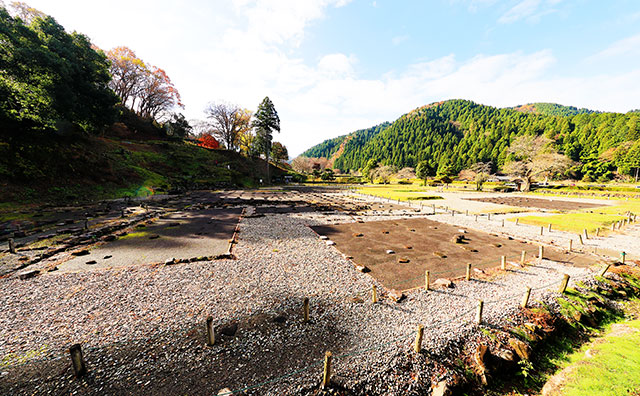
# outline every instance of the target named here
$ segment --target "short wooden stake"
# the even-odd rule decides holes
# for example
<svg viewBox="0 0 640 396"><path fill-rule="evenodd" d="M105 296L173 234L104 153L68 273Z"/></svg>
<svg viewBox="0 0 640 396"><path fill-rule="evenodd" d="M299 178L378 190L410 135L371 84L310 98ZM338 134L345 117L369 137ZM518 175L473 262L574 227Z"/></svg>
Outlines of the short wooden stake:
<svg viewBox="0 0 640 396"><path fill-rule="evenodd" d="M206 319L207 340L206 345L211 346L215 345L215 333L213 323L213 317L209 316Z"/></svg>
<svg viewBox="0 0 640 396"><path fill-rule="evenodd" d="M490 221L491 219L491 215L489 212L487 215L488 220Z"/></svg>
<svg viewBox="0 0 640 396"><path fill-rule="evenodd" d="M377 303L378 301L377 290L375 285L372 285L372 303Z"/></svg>
<svg viewBox="0 0 640 396"><path fill-rule="evenodd" d="M544 228L542 225L540 228L540 234L542 237L544 229Z"/></svg>
<svg viewBox="0 0 640 396"><path fill-rule="evenodd" d="M539 253L538 257L541 261L543 259L544 255L544 246L539 246Z"/></svg>
<svg viewBox="0 0 640 396"><path fill-rule="evenodd" d="M324 388L328 387L330 383L331 373L331 369L332 353L328 351L325 354L324 365L323 376L322 387Z"/></svg>
<svg viewBox="0 0 640 396"><path fill-rule="evenodd" d="M478 305L477 309L476 322L477 324L481 324L482 322L483 302L483 300L478 300Z"/></svg>
<svg viewBox="0 0 640 396"><path fill-rule="evenodd" d="M527 287L526 293L525 294L521 303L521 307L524 308L526 308L527 307L531 291L531 287Z"/></svg>
<svg viewBox="0 0 640 396"><path fill-rule="evenodd" d="M433 215L434 214L436 214L436 208L435 204L432 204Z"/></svg>
<svg viewBox="0 0 640 396"><path fill-rule="evenodd" d="M16 253L16 249L15 242L13 238L9 238L8 241L9 252L12 254L14 254Z"/></svg>
<svg viewBox="0 0 640 396"><path fill-rule="evenodd" d="M451 213L452 218L453 217L455 213L455 210L452 210Z"/></svg>
<svg viewBox="0 0 640 396"><path fill-rule="evenodd" d="M73 370L77 379L85 375L87 371L80 344L74 344L69 350L71 358Z"/></svg>
<svg viewBox="0 0 640 396"><path fill-rule="evenodd" d="M570 277L568 274L564 274L564 275L559 291L561 294L565 293Z"/></svg>
<svg viewBox="0 0 640 396"><path fill-rule="evenodd" d="M611 229L612 231L615 230L615 222L611 224Z"/></svg>
<svg viewBox="0 0 640 396"><path fill-rule="evenodd" d="M621 259L621 263L624 264L625 264L626 260L626 252L622 251L620 254Z"/></svg>
<svg viewBox="0 0 640 396"><path fill-rule="evenodd" d="M586 240L590 239L588 237L588 233L587 229L584 229L583 231L585 239Z"/></svg>
<svg viewBox="0 0 640 396"><path fill-rule="evenodd" d="M467 264L466 275L466 280L469 281L470 281L471 277L471 270L472 264L470 263Z"/></svg>
<svg viewBox="0 0 640 396"><path fill-rule="evenodd" d="M548 232L550 233L552 230L552 225L550 222L548 225Z"/></svg>
<svg viewBox="0 0 640 396"><path fill-rule="evenodd" d="M478 216L476 213L475 218L475 222L479 221L478 220Z"/></svg>
<svg viewBox="0 0 640 396"><path fill-rule="evenodd" d="M420 353L423 337L424 327L420 324L417 328L417 332L414 347L414 349L416 353Z"/></svg>
<svg viewBox="0 0 640 396"><path fill-rule="evenodd" d="M519 223L519 218L516 218L515 221L515 225L518 225Z"/></svg>
<svg viewBox="0 0 640 396"><path fill-rule="evenodd" d="M610 266L608 263L600 273L599 276L603 277L610 267Z"/></svg>
<svg viewBox="0 0 640 396"><path fill-rule="evenodd" d="M430 274L429 270L426 270L425 273L425 290L429 290L430 280Z"/></svg>
<svg viewBox="0 0 640 396"><path fill-rule="evenodd" d="M597 229L596 227L595 236L598 237L599 237L600 229L600 227L598 227Z"/></svg>
<svg viewBox="0 0 640 396"><path fill-rule="evenodd" d="M506 270L506 258L505 256L501 256L501 268L502 270Z"/></svg>
<svg viewBox="0 0 640 396"><path fill-rule="evenodd" d="M573 242L571 238L569 241L569 246L568 251L571 252L572 252L572 244Z"/></svg>
<svg viewBox="0 0 640 396"><path fill-rule="evenodd" d="M523 250L521 253L521 258L520 263L523 267L525 265L526 253L527 252Z"/></svg>
<svg viewBox="0 0 640 396"><path fill-rule="evenodd" d="M579 241L581 245L585 245L584 244L583 238L581 234L578 234Z"/></svg>
<svg viewBox="0 0 640 396"><path fill-rule="evenodd" d="M505 225L505 221L506 220L502 219L501 226L504 227Z"/></svg>
<svg viewBox="0 0 640 396"><path fill-rule="evenodd" d="M466 211L466 216L470 215L469 214L468 208Z"/></svg>
<svg viewBox="0 0 640 396"><path fill-rule="evenodd" d="M303 301L303 319L304 323L310 322L309 321L309 298L307 297L305 297ZM373 286L374 288L375 291L375 286Z"/></svg>

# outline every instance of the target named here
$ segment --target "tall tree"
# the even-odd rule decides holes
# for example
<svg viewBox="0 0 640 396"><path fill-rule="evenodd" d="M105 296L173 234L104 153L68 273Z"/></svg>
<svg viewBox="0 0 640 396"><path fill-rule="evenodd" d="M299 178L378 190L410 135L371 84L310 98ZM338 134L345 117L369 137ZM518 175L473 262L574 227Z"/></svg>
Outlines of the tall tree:
<svg viewBox="0 0 640 396"><path fill-rule="evenodd" d="M132 50L124 46L112 48L106 53L111 63L109 70L112 76L112 80L110 81L109 85L117 95L121 98L122 104L132 109L135 107L135 102L143 86L145 77L151 72L146 64L140 59L136 55Z"/></svg>
<svg viewBox="0 0 640 396"><path fill-rule="evenodd" d="M255 131L257 140L266 158L267 174L267 183L270 183L269 166L269 159L273 135L273 131L280 132L280 120L273 104L267 95L260 104L254 116L254 120L252 126Z"/></svg>
<svg viewBox="0 0 640 396"><path fill-rule="evenodd" d="M429 165L428 161L424 160L419 162L416 168L416 176L421 179L423 180L423 185L426 185L427 178L431 175L432 175L433 170L432 169Z"/></svg>
<svg viewBox="0 0 640 396"><path fill-rule="evenodd" d="M251 112L234 104L224 103L212 103L205 109L205 113L210 121L212 128L217 139L224 143L227 149L232 150L236 150L238 146L240 137L251 129Z"/></svg>

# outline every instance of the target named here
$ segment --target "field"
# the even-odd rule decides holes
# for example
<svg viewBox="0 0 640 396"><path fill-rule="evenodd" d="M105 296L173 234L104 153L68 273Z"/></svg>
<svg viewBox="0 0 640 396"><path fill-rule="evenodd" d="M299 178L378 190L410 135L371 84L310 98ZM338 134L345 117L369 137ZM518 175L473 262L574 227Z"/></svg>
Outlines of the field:
<svg viewBox="0 0 640 396"><path fill-rule="evenodd" d="M153 394L211 394L225 388L249 395L316 394L325 352L334 353L334 386L356 394L405 394L413 389L426 394L431 391L430 377L460 371L460 358L487 332L524 321L519 305L527 287L531 287L531 306L540 308L553 302L564 274L570 275L570 286L592 279L624 249L628 263L640 262L639 228L636 222L607 235L593 236L580 245L573 234L555 228L540 235L540 227L507 221L515 216L542 215L525 207L526 213L514 213L498 204L466 200L489 193L428 191L424 194L440 196L435 213L432 206L415 200L396 202L342 188L296 186L276 189L201 191L182 195L160 196L153 200L118 200L74 207L46 208L57 216L56 222L37 225L22 219L22 229L13 229L17 252L10 253L5 240L0 263L7 269L0 281L0 301L5 314L0 317L1 394L75 393L92 394L148 393ZM75 380L69 361L69 346L80 343L89 369L86 379ZM422 353L411 352L417 324L425 325ZM207 347L206 318L211 317L215 344ZM479 299L485 302L480 326L474 317ZM424 270L431 271L431 291L424 291ZM441 288L435 283L438 278L453 280L452 288ZM214 257L232 239L230 255ZM470 282L464 279L467 263L474 265ZM526 250L527 265L519 267L521 251ZM308 297L309 321L305 321L303 303ZM500 270L500 256L507 257L507 271ZM540 245L545 249L544 260L535 259ZM87 212L90 216L87 230L82 226ZM368 266L371 272L360 272L360 264ZM197 251L189 252L190 243L198 244ZM159 256L179 259L167 263ZM575 244L568 254L569 240Z"/></svg>

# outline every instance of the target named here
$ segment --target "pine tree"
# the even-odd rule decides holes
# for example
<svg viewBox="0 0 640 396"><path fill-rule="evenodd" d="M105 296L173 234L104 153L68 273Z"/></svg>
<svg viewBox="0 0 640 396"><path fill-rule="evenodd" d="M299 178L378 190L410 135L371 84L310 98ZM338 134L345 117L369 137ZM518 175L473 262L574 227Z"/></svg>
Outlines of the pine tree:
<svg viewBox="0 0 640 396"><path fill-rule="evenodd" d="M255 130L257 139L261 145L261 151L265 154L267 170L267 183L270 183L269 168L269 158L273 136L273 131L280 132L280 120L273 104L267 95L260 104L254 116L254 120L252 126Z"/></svg>

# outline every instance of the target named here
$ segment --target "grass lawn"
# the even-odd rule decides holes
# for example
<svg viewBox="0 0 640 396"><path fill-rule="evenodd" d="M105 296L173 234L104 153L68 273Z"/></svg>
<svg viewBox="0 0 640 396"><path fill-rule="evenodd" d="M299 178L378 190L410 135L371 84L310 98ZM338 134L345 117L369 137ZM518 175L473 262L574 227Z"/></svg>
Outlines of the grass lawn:
<svg viewBox="0 0 640 396"><path fill-rule="evenodd" d="M584 346L579 350L568 356L566 367L570 367L565 377L564 386L558 395L567 396L598 395L636 395L640 394L640 343L640 319L608 326L604 336ZM589 357L584 353L589 350Z"/></svg>
<svg viewBox="0 0 640 396"><path fill-rule="evenodd" d="M357 190L358 193L377 196L394 200L409 201L419 201L426 200L443 199L439 196L430 194L429 191L433 191L434 188L411 185L373 185L369 186L363 186Z"/></svg>

